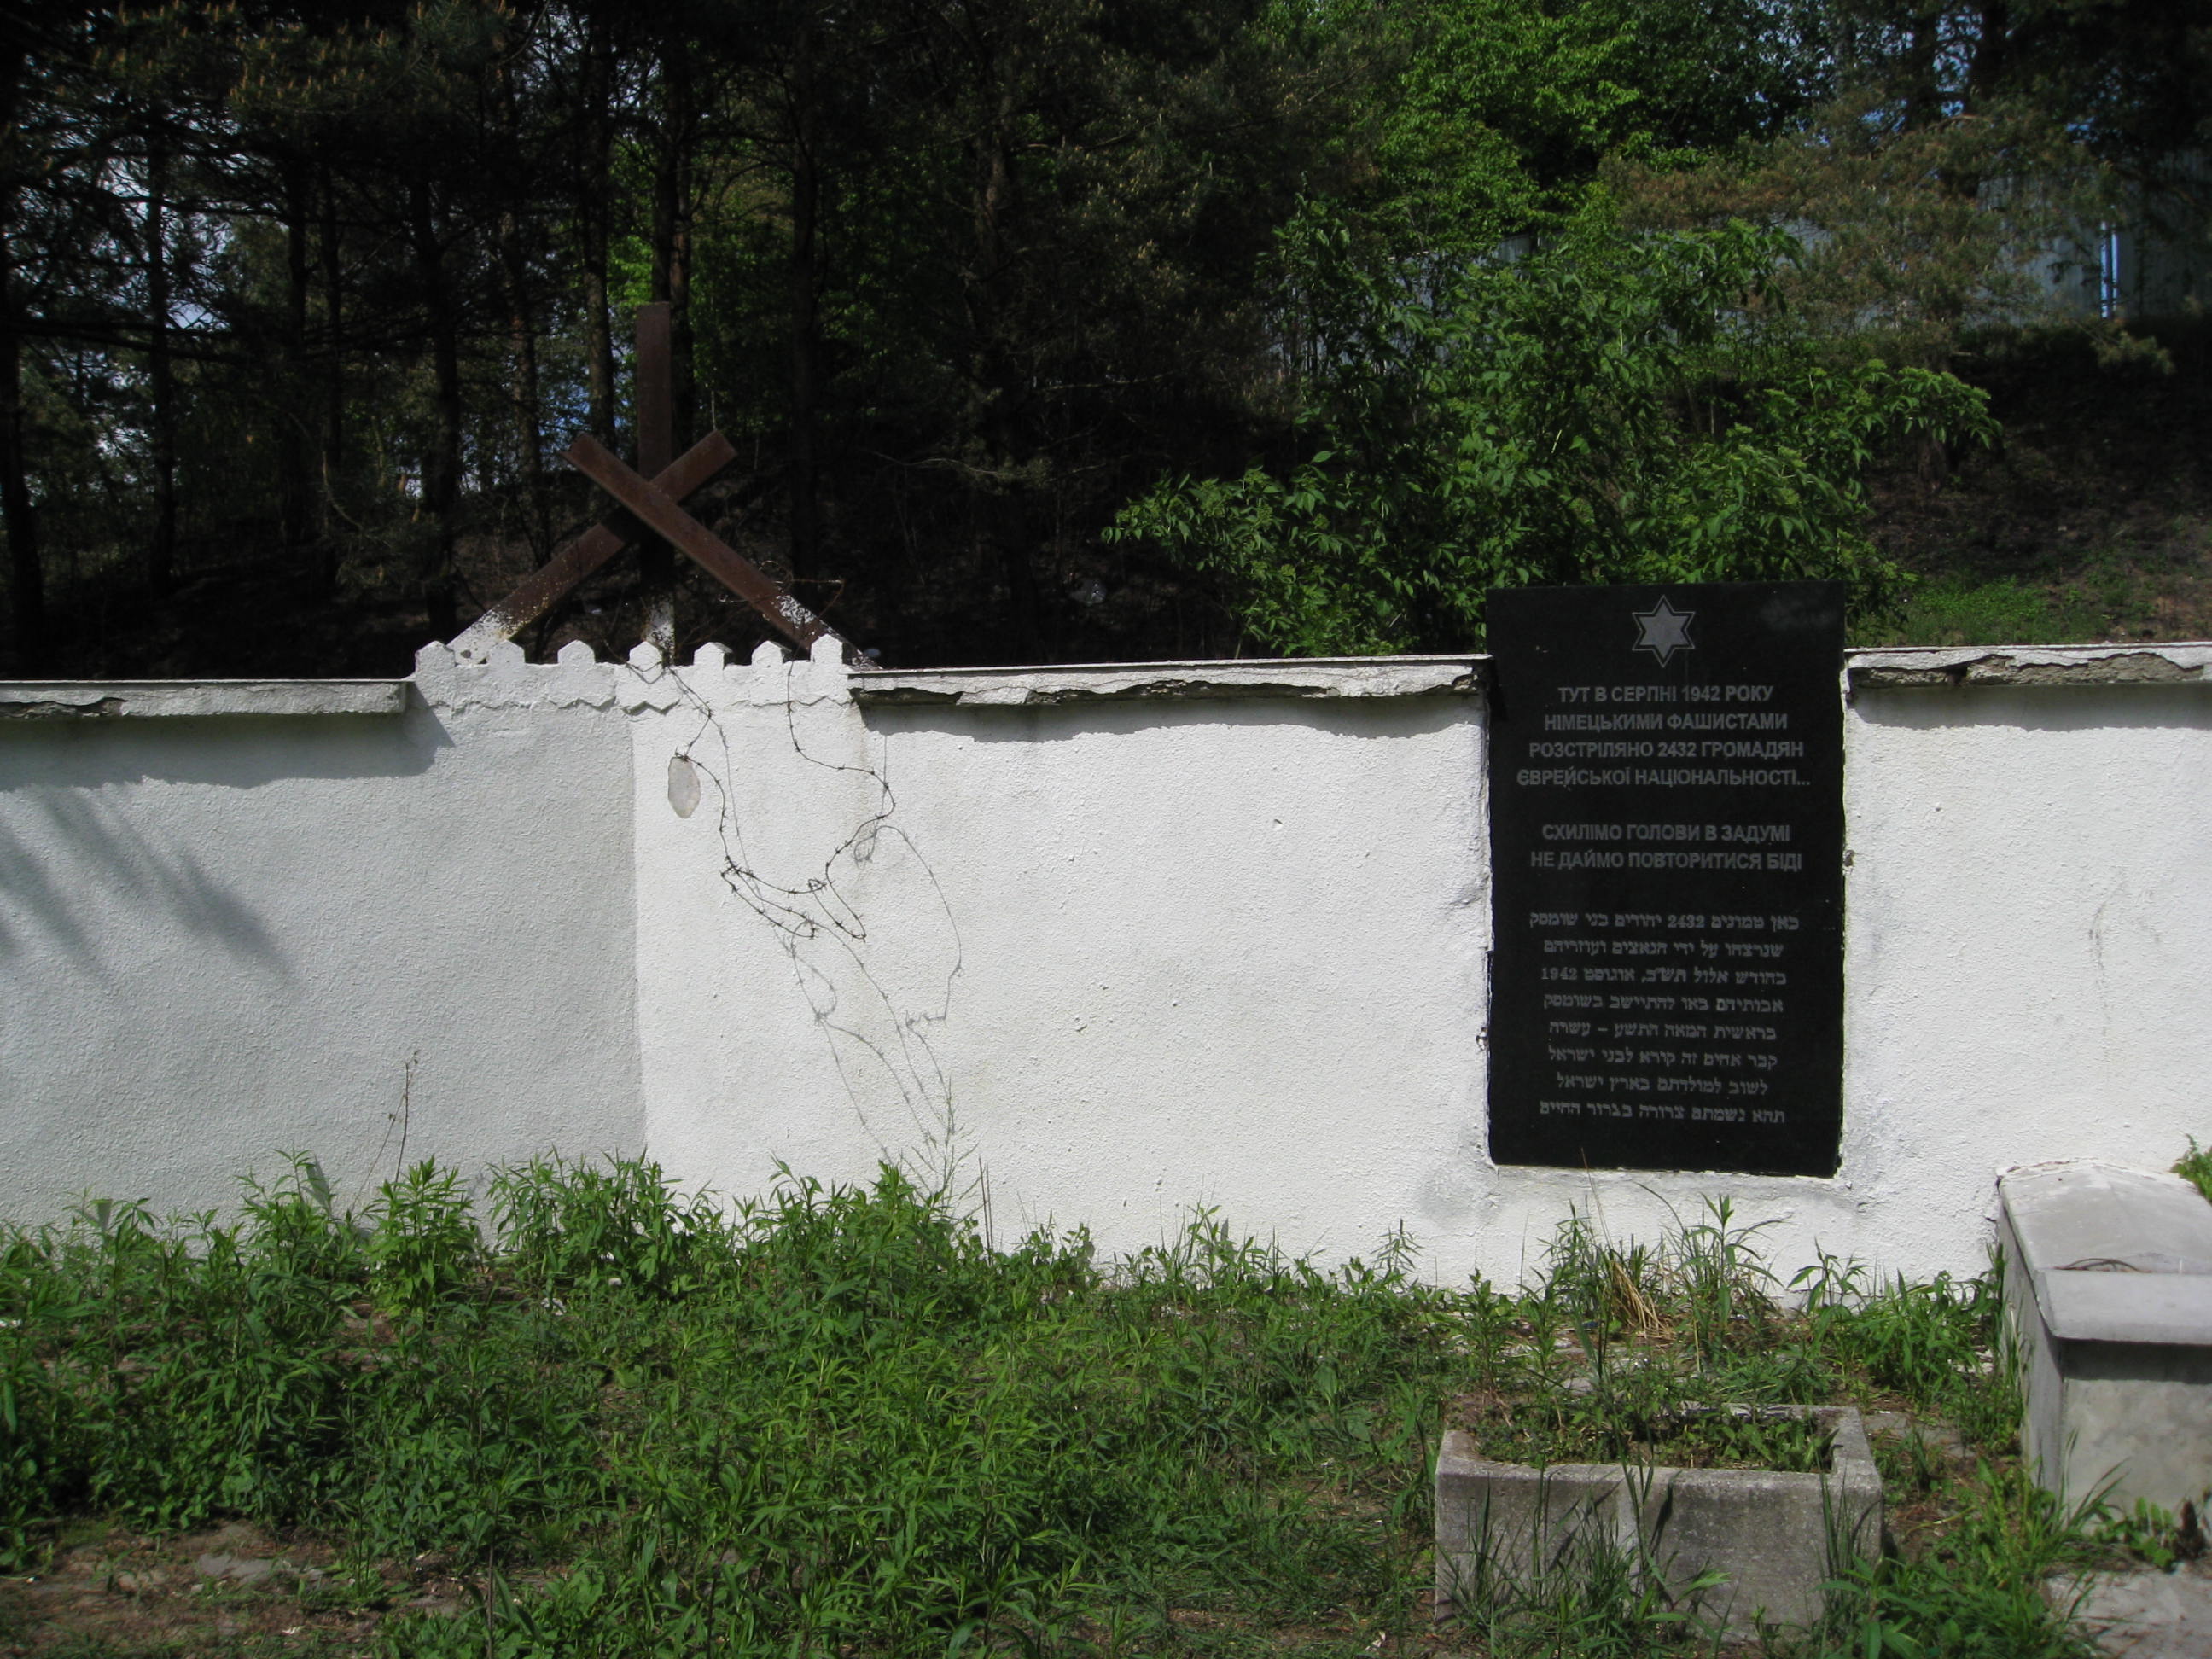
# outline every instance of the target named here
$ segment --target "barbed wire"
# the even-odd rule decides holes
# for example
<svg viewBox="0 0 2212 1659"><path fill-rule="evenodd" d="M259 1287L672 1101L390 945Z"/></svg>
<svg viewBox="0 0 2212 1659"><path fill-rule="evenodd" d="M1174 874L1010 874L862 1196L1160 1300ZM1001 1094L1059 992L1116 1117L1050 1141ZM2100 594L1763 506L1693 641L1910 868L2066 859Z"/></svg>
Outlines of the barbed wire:
<svg viewBox="0 0 2212 1659"><path fill-rule="evenodd" d="M884 1162L907 1164L872 1121L847 1042L866 1053L891 1085L937 1166L927 1173L939 1191L950 1190L962 1158L951 1084L930 1031L948 1021L956 983L964 968L964 947L957 917L933 866L904 827L894 822L899 800L884 767L828 758L810 751L800 735L793 679L798 664L787 660L781 706L787 740L798 758L810 766L866 779L875 789L875 804L823 858L820 873L795 886L772 878L755 861L735 796L736 753L720 711L671 664L663 668L698 724L674 752L712 783L716 799L716 832L722 860L717 873L726 890L771 929L829 1049L856 1120ZM896 840L923 876L952 939L952 957L939 994L926 1006L904 1006L873 960L883 950L854 892L845 884L886 836ZM842 963L892 1034L888 1042L866 1030L868 1006L849 1009L837 968ZM703 745L719 754L719 768L700 756ZM827 964L809 951L817 945L832 953Z"/></svg>

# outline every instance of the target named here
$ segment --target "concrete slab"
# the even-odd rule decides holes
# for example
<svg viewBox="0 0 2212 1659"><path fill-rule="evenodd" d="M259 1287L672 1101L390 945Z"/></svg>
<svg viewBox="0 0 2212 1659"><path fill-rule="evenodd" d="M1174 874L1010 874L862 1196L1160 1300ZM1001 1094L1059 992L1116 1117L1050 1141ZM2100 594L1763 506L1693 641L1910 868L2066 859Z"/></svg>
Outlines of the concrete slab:
<svg viewBox="0 0 2212 1659"><path fill-rule="evenodd" d="M2094 1271L2212 1275L2212 1206L2192 1184L2174 1175L2091 1160L2075 1160L2033 1165L2006 1171L1999 1178L1999 1192L2008 1214L2014 1218L2027 1265L2033 1272Z"/></svg>
<svg viewBox="0 0 2212 1659"><path fill-rule="evenodd" d="M2027 1401L2024 1447L2043 1484L2073 1504L2100 1492L2124 1510L2143 1499L2173 1511L2212 1492L2212 1206L2193 1186L2173 1175L2092 1162L2069 1162L2009 1170L1999 1178L1999 1237L2008 1314L2023 1356Z"/></svg>
<svg viewBox="0 0 2212 1659"><path fill-rule="evenodd" d="M2094 1578L2084 1595L2079 1580L2063 1579L2053 1582L2051 1601L2061 1607L2079 1600L2076 1613L2101 1651L2119 1659L2212 1659L2212 1574L2201 1565L2167 1572L2150 1571Z"/></svg>
<svg viewBox="0 0 2212 1659"><path fill-rule="evenodd" d="M952 704L979 708L1036 707L1072 702L1173 698L1215 701L1240 698L1359 698L1480 695L1487 680L1487 658L1462 656L1404 656L1387 658L1212 660L1137 665L1105 664L908 670L859 670L851 675L851 696L860 705Z"/></svg>

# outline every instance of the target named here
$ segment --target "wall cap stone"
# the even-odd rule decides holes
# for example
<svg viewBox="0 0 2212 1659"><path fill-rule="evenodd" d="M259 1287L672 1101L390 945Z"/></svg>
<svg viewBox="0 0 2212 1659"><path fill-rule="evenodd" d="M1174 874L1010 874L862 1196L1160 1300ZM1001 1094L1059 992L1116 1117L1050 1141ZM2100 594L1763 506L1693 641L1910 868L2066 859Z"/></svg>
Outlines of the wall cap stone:
<svg viewBox="0 0 2212 1659"><path fill-rule="evenodd" d="M2113 643L2036 647L1888 647L1850 652L1846 657L1846 676L1851 691L1871 688L1951 688L1978 685L2051 687L2191 684L2212 685L2212 642L2180 642L2155 644Z"/></svg>
<svg viewBox="0 0 2212 1659"><path fill-rule="evenodd" d="M766 647L743 665L711 649L680 674L685 684L747 681L748 700L814 702L845 689L860 705L1015 708L1115 701L1481 696L1486 687L1490 658L1481 653L1348 658L1208 659L1042 665L825 671L809 662L796 677ZM555 664L526 664L511 641L488 663L463 662L441 644L424 647L410 680L278 679L0 681L0 720L399 714L412 684L432 705L665 708L684 696L669 672L623 672L571 644ZM2212 642L2037 647L1887 647L1846 653L1847 690L2212 684Z"/></svg>
<svg viewBox="0 0 2212 1659"><path fill-rule="evenodd" d="M407 707L409 681L366 679L0 681L0 720L99 719L169 717L398 715Z"/></svg>
<svg viewBox="0 0 2212 1659"><path fill-rule="evenodd" d="M1212 700L1258 698L1396 697L1481 694L1488 658L1471 654L1281 659L1224 659L969 668L855 671L851 676L852 697L863 705L955 705L969 708L1049 706L1073 702L1160 699Z"/></svg>

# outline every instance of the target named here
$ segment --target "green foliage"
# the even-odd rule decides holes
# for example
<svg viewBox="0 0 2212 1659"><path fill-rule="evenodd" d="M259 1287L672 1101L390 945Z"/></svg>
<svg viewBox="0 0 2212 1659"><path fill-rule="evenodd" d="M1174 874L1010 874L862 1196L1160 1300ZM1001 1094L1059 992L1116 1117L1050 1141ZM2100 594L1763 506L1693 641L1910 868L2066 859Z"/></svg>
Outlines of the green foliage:
<svg viewBox="0 0 2212 1659"><path fill-rule="evenodd" d="M394 1652L643 1653L774 1650L864 1641L882 1653L1055 1642L1094 1613L1144 1626L1173 1606L1266 1601L1299 1618L1348 1603L1407 1611L1403 1576L1426 1519L1426 1461L1454 1353L1448 1297L1415 1285L1398 1255L1329 1273L1234 1239L1210 1221L1107 1273L1084 1238L1036 1235L1005 1252L893 1171L864 1191L792 1179L768 1200L726 1212L678 1195L653 1165L538 1164L494 1176L489 1246L458 1177L424 1164L388 1184L361 1223L332 1211L319 1171L302 1159L285 1182L250 1189L244 1224L158 1227L139 1207L89 1206L74 1224L7 1239L0 1371L8 1384L4 1540L21 1559L58 1516L89 1509L166 1530L230 1514L339 1534L371 1555L447 1552L488 1587L490 1622L398 1621L385 1638Z"/></svg>
<svg viewBox="0 0 2212 1659"><path fill-rule="evenodd" d="M1698 1221L1672 1226L1656 1246L1608 1241L1577 1212L1561 1226L1547 1252L1544 1297L1569 1310L1584 1343L1601 1359L1612 1341L1662 1333L1679 1340L1695 1364L1720 1364L1772 1346L1783 1333L1781 1313L1773 1297L1778 1288L1758 1249L1758 1236L1766 1224L1738 1225L1729 1199L1708 1199Z"/></svg>
<svg viewBox="0 0 2212 1659"><path fill-rule="evenodd" d="M1993 1349L2000 1332L2000 1307L1993 1276L1958 1283L1948 1273L1919 1285L1899 1278L1880 1294L1863 1295L1863 1272L1858 1266L1824 1255L1818 1265L1800 1273L1796 1282L1808 1291L1811 1317L1824 1338L1866 1373L1877 1386L1930 1405L1941 1405L1960 1377L1973 1375Z"/></svg>
<svg viewBox="0 0 2212 1659"><path fill-rule="evenodd" d="M2114 1505L2106 1505L2092 1531L2094 1541L2131 1564L2142 1563L2159 1571L2170 1571L2179 1561L2203 1553L2202 1532L2185 1546L2181 1537L2182 1527L2172 1513L2144 1498L2138 1498L2131 1510L2123 1513ZM2191 1520L2194 1521L2194 1505L2186 1505Z"/></svg>
<svg viewBox="0 0 2212 1659"><path fill-rule="evenodd" d="M2016 578L2002 577L1983 581L1941 576L1904 589L1893 613L1860 629L1853 642L1862 645L1917 645L1943 646L2057 643L2097 636L2099 620L2081 604L2058 601Z"/></svg>
<svg viewBox="0 0 2212 1659"><path fill-rule="evenodd" d="M1234 1236L1207 1215L1165 1243L1105 1265L1080 1233L990 1249L977 1224L891 1170L865 1190L789 1177L765 1200L726 1208L679 1194L652 1164L539 1162L491 1176L486 1230L459 1177L427 1164L404 1171L358 1219L342 1212L313 1160L296 1157L283 1180L247 1188L241 1221L156 1223L141 1205L87 1203L70 1224L0 1238L0 1546L30 1565L67 1517L91 1513L162 1531L231 1515L343 1540L373 1600L375 1560L441 1552L480 1594L479 1618L393 1613L376 1639L389 1657L490 1653L523 1659L727 1654L1164 1651L1217 1640L1226 1652L1267 1648L1283 1628L1330 1629L1353 1651L1422 1626L1432 1450L1447 1401L1474 1397L1516 1455L1818 1468L1825 1448L1802 1418L1712 1406L1821 1402L1854 1378L1967 1415L2009 1382L1990 1361L1996 1304L1979 1281L1866 1291L1863 1273L1829 1259L1797 1280L1808 1306L1790 1307L1747 1227L1718 1201L1652 1244L1616 1243L1579 1218L1561 1231L1532 1290L1424 1285L1405 1237L1329 1272ZM1834 1632L1855 1653L2064 1653L2065 1627L2036 1597L2042 1572L2082 1547L2086 1526L1997 1468L1941 1550L1849 1572ZM1470 1586L1460 1630L1498 1655L1639 1654L1710 1646L1697 1590L1670 1602L1648 1562L1588 1547L1534 1577ZM2150 1550L2159 1537L2107 1518L2101 1547ZM1922 1445L1925 1492L1948 1478Z"/></svg>
<svg viewBox="0 0 2212 1659"><path fill-rule="evenodd" d="M1973 118L1900 127L1886 121L1864 92L1827 106L1767 143L1713 150L1692 166L1657 167L1615 157L1602 170L1631 223L1645 229L1705 227L1735 218L1787 228L1797 246L1778 284L1806 330L1837 362L1874 357L1932 368L1948 367L1992 344L2053 330L2085 334L2111 353L2147 349L2082 303L2095 262L2090 228L2109 207L2099 192L2104 181L2065 126L2012 102L1978 108Z"/></svg>
<svg viewBox="0 0 2212 1659"><path fill-rule="evenodd" d="M1125 510L1118 533L1154 541L1232 585L1249 631L1269 647L1302 654L1464 648L1478 641L1488 591L1529 584L1832 577L1848 581L1862 610L1881 601L1895 574L1867 539L1862 469L1881 447L1921 434L1984 440L1992 430L1980 395L1948 374L1869 363L1828 366L1770 298L1789 239L1735 223L1711 232L1627 236L1594 212L1559 243L1518 259L1376 270L1348 228L1316 212L1285 246L1297 312L1303 432L1293 457L1231 479L1181 478Z"/></svg>
<svg viewBox="0 0 2212 1659"><path fill-rule="evenodd" d="M1662 1566L1636 1549L1616 1546L1589 1527L1553 1540L1539 1555L1534 1571L1518 1571L1478 1546L1469 1573L1453 1587L1458 1630L1480 1644L1475 1650L1498 1659L1635 1659L1644 1655L1717 1650L1718 1644L1700 1627L1700 1601L1726 1582L1717 1571L1698 1576L1677 1595L1670 1594Z"/></svg>
<svg viewBox="0 0 2212 1659"><path fill-rule="evenodd" d="M1376 125L1372 181L1346 194L1396 252L1486 255L1503 238L1556 225L1579 204L1606 156L1671 159L1771 131L1800 106L1816 63L1783 10L1719 0L1576 0L1536 6L1520 0L1417 0L1365 15L1386 70L1370 106Z"/></svg>
<svg viewBox="0 0 2212 1659"><path fill-rule="evenodd" d="M1814 1420L1785 1408L1826 1402L1836 1391L1836 1368L1777 1300L1778 1287L1756 1248L1760 1227L1737 1224L1728 1200L1710 1200L1697 1221L1672 1226L1656 1244L1613 1243L1580 1215L1570 1216L1549 1245L1542 1285L1515 1310L1528 1340L1502 1345L1464 1421L1490 1456L1529 1463L1622 1461L1635 1464L1816 1470L1826 1467L1826 1437Z"/></svg>
<svg viewBox="0 0 2212 1659"><path fill-rule="evenodd" d="M371 10L181 3L135 9L48 4L24 13L1 175L0 387L5 645L14 672L392 672L542 562L598 509L554 457L579 425L624 447L631 307L671 303L678 420L687 439L719 426L749 459L716 495L717 526L846 631L908 661L1096 659L1226 653L1247 636L1315 651L1471 641L1485 587L1532 570L1840 568L1876 594L1848 457L1854 447L1976 424L1953 394L1897 370L1978 365L2044 324L2071 326L2108 354L2161 355L2099 308L2093 227L2164 219L2181 245L2201 228L2207 34L2172 3L1866 5L1824 0L1044 0L629 8L453 0ZM1721 238L1732 219L1794 234L1794 256L1764 266L1790 310L1686 285L1677 245L1594 238L1576 225L1601 189L1620 199L1631 228ZM634 641L642 598L625 562L543 624L540 655L573 632L617 657ZM685 564L683 635L745 647L762 623ZM1098 533L1128 502L1181 565ZM1771 351L1794 330L1842 368L1823 382ZM1664 289L1710 316L1645 326ZM1513 266L1499 250L1563 236L1543 257Z"/></svg>
<svg viewBox="0 0 2212 1659"><path fill-rule="evenodd" d="M2193 1137L2189 1137L2189 1152L2172 1166L2172 1171L2192 1182L2209 1200L2212 1200L2212 1148L2199 1148Z"/></svg>
<svg viewBox="0 0 2212 1659"><path fill-rule="evenodd" d="M424 1315L455 1297L467 1282L474 1267L477 1236L459 1175L425 1160L384 1184L368 1217L372 1225L366 1247L370 1283L377 1306L385 1313Z"/></svg>
<svg viewBox="0 0 2212 1659"><path fill-rule="evenodd" d="M1826 1255L1792 1282L1807 1293L1810 1322L1822 1346L1876 1389L1900 1395L1917 1407L1950 1417L1969 1441L1998 1453L2011 1449L2017 1440L2021 1406L2015 1371L2018 1359L2003 1321L2000 1281L1995 1270L1963 1283L1947 1273L1917 1285L1899 1277L1877 1293L1866 1292L1861 1267Z"/></svg>
<svg viewBox="0 0 2212 1659"><path fill-rule="evenodd" d="M2045 1581L2062 1567L2079 1565L2093 1506L2069 1513L2021 1468L1996 1472L1984 1466L1978 1478L1978 1490L1942 1543L1919 1555L1858 1564L1839 1577L1830 1606L1828 1650L1862 1659L2091 1659L2098 1650L2070 1618L2070 1608L2051 1607L2041 1592Z"/></svg>
<svg viewBox="0 0 2212 1659"><path fill-rule="evenodd" d="M605 1169L551 1158L494 1172L489 1190L496 1237L506 1260L534 1282L565 1297L602 1290L659 1301L698 1290L701 1248L722 1241L718 1212L708 1203L683 1204L656 1166L641 1162L612 1161Z"/></svg>
<svg viewBox="0 0 2212 1659"><path fill-rule="evenodd" d="M1622 1462L1638 1468L1759 1468L1819 1474L1828 1468L1830 1437L1814 1418L1779 1407L1714 1407L1699 1398L1723 1397L1723 1376L1681 1375L1661 1362L1611 1368L1585 1389L1530 1389L1492 1418L1479 1418L1468 1424L1486 1458L1539 1467L1559 1463Z"/></svg>

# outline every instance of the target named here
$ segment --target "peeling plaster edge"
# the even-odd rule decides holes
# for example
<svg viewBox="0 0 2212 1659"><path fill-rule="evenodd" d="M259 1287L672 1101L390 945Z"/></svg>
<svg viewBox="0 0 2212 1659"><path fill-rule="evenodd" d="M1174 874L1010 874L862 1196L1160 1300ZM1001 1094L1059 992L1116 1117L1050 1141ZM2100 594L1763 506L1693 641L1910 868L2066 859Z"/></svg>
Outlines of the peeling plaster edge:
<svg viewBox="0 0 2212 1659"><path fill-rule="evenodd" d="M0 720L22 720L149 718L387 716L403 714L407 705L409 681L400 680L298 679L238 680L120 680L80 682L0 681Z"/></svg>
<svg viewBox="0 0 2212 1659"><path fill-rule="evenodd" d="M1183 700L1360 698L1481 695L1487 683L1487 657L1468 655L1275 659L1227 659L915 670L862 670L853 673L851 695L857 703L878 706L1040 707L1077 702L1170 698Z"/></svg>
<svg viewBox="0 0 2212 1659"><path fill-rule="evenodd" d="M2121 685L2212 684L2212 643L2186 642L2166 644L2105 644L2048 647L1895 647L1849 652L1846 660L1846 683L1851 692L1869 689L1941 689L1969 686L2039 687L2085 687Z"/></svg>

